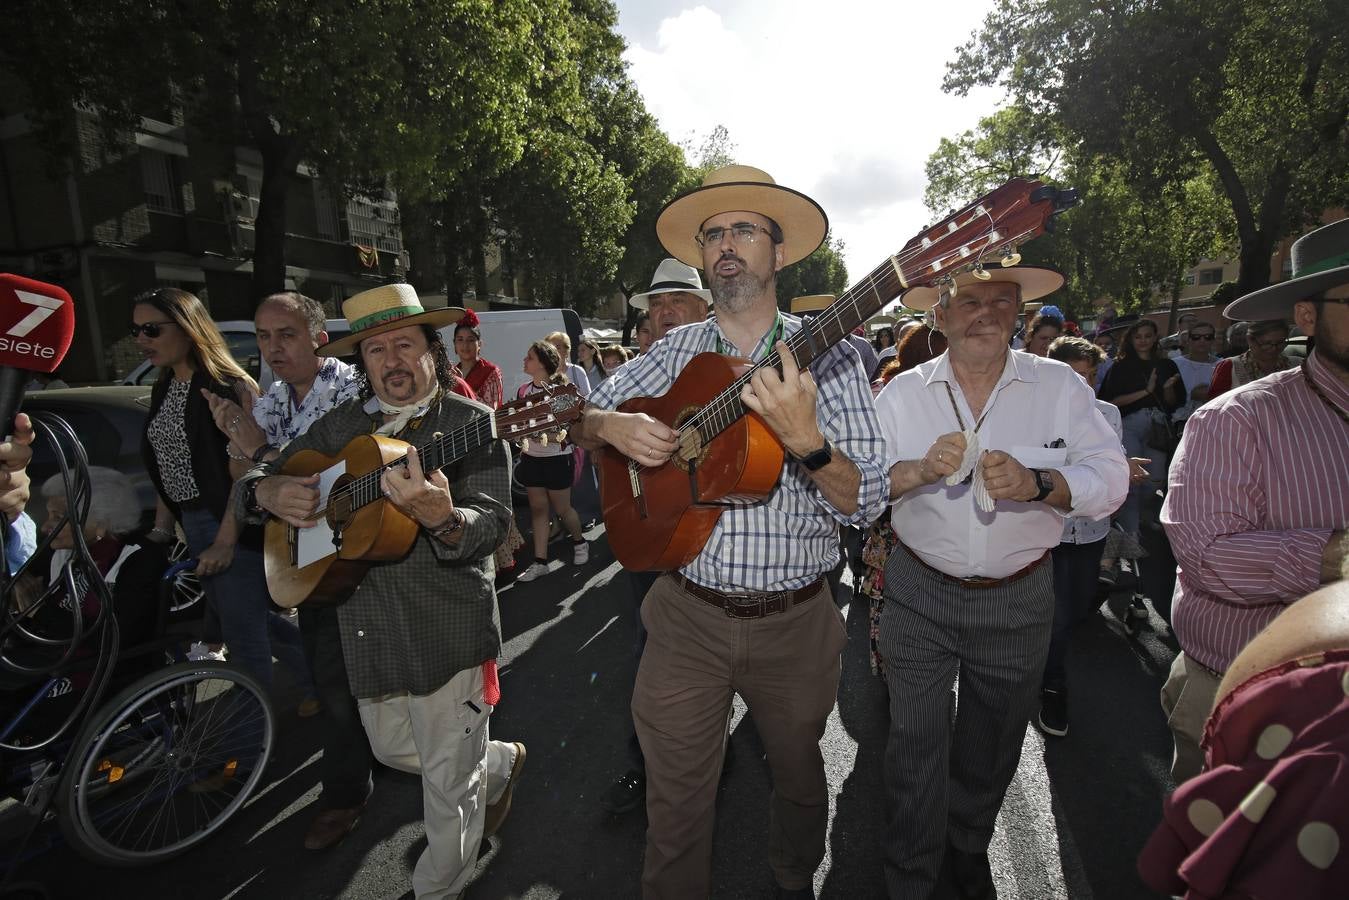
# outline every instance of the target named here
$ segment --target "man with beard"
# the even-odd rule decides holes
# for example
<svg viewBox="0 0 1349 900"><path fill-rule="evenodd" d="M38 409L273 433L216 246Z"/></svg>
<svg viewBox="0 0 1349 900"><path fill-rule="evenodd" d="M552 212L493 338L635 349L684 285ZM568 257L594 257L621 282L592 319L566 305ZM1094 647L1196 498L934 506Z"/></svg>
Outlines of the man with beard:
<svg viewBox="0 0 1349 900"><path fill-rule="evenodd" d="M757 371L740 395L745 406L760 415L788 453L777 487L765 501L727 508L695 560L659 579L644 600L642 615L648 634L632 702L634 722L646 760L648 830L642 888L647 898L708 897L716 796L733 693L744 698L765 747L774 782L769 829L769 860L780 896L813 897L813 875L823 855L829 801L819 742L836 697L846 630L823 577L838 563L837 525L870 523L880 511L885 493L884 450L867 381L855 351L846 342L820 354L808 373L799 370L782 341L800 329L800 319L778 312L775 292L777 271L808 256L824 239L828 221L816 202L748 166L728 166L709 173L700 187L671 201L657 219L657 234L670 255L707 273L718 316L677 330L597 387L574 438L585 447L609 446L645 467L666 464L677 447L676 430L643 414L619 413L612 408L630 397L664 394L695 354L713 352L761 361L775 346L782 357L781 374L770 366Z"/></svg>
<svg viewBox="0 0 1349 900"><path fill-rule="evenodd" d="M1172 625L1181 647L1160 698L1175 740L1172 774L1178 784L1200 772L1205 761L1199 744L1222 675L1247 643L1287 607L1325 583L1348 577L1349 473L1349 218L1306 234L1292 245L1293 278L1239 298L1223 310L1226 318L1254 321L1293 320L1315 343L1305 363L1247 383L1202 405L1190 418L1169 472L1170 487L1160 516L1179 566Z"/></svg>
<svg viewBox="0 0 1349 900"><path fill-rule="evenodd" d="M283 449L276 459L252 470L240 480L240 507L253 522L271 514L299 528L312 527L318 514L318 475L303 477L276 474L295 453L309 448L334 457L357 435L379 434L409 442L406 465L389 467L378 480L386 500L420 526L411 551L399 560L373 564L353 594L337 610L351 688L374 755L387 766L422 776L426 846L411 878L418 899L459 897L472 873L480 841L494 833L506 816L525 756L523 744L488 740L488 716L500 698L495 659L500 647L500 628L493 579L493 553L505 535L510 511L510 456L503 441L494 440L443 471L424 472L416 447L491 412L486 406L454 395L444 344L436 328L458 321L463 309L424 311L412 286L397 283L357 294L342 305L352 334L317 349L321 356L355 355L360 395L332 409Z"/></svg>

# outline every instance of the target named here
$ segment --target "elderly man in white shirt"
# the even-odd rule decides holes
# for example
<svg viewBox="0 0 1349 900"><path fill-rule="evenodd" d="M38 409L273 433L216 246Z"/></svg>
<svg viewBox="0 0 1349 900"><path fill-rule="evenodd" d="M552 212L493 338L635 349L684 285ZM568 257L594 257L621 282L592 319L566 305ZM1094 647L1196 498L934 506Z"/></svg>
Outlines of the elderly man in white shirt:
<svg viewBox="0 0 1349 900"><path fill-rule="evenodd" d="M1129 470L1119 440L1095 407L1092 390L1064 363L1008 350L1022 302L1045 296L1063 284L1062 275L1047 269L1019 267L990 271L987 282L968 274L957 277L955 294L920 287L904 296L907 307L935 307L936 326L949 340L948 353L894 378L876 399L877 411L887 443L894 529L901 543L888 560L879 641L891 699L891 728L886 754L888 817L884 846L888 892L891 898L926 898L933 892L943 863L961 897L996 897L987 856L995 819L1019 759L1025 728L1035 710L1055 610L1049 550L1059 543L1065 516L1105 517L1123 501ZM949 692L959 670L957 716L952 724Z"/></svg>

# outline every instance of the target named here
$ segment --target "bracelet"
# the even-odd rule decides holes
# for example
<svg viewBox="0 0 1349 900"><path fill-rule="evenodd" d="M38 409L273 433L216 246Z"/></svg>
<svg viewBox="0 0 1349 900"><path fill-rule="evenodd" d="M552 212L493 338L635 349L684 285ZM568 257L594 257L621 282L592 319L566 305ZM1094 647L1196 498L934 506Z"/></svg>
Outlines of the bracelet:
<svg viewBox="0 0 1349 900"><path fill-rule="evenodd" d="M155 526L150 529L146 534L147 538L154 535L161 535L171 540L175 537L171 530Z"/></svg>
<svg viewBox="0 0 1349 900"><path fill-rule="evenodd" d="M436 526L427 529L434 537L441 538L450 536L458 532L464 527L466 519L458 508L453 508L445 521Z"/></svg>
<svg viewBox="0 0 1349 900"><path fill-rule="evenodd" d="M225 449L228 457L233 460L247 462L251 460L248 456L241 454L236 454L233 449L232 441L227 441Z"/></svg>
<svg viewBox="0 0 1349 900"><path fill-rule="evenodd" d="M251 461L256 464L260 464L268 453L276 448L269 443L265 442L252 454Z"/></svg>

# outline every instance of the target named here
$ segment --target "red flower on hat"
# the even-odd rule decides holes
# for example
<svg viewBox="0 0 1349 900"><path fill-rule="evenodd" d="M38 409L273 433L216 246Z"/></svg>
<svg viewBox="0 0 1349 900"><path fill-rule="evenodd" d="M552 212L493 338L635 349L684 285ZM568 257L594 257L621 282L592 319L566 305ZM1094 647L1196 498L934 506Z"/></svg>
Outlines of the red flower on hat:
<svg viewBox="0 0 1349 900"><path fill-rule="evenodd" d="M473 309L466 309L458 324L474 328L479 327L480 321Z"/></svg>

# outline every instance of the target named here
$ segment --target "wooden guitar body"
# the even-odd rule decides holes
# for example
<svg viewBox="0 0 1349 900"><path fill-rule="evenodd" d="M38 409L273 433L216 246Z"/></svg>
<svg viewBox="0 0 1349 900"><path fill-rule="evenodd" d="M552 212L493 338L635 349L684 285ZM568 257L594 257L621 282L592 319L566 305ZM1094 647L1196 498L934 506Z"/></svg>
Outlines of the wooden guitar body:
<svg viewBox="0 0 1349 900"><path fill-rule="evenodd" d="M274 602L287 609L303 603L338 603L350 596L373 562L399 560L411 550L420 526L390 503L372 503L352 510L352 503L331 502L327 517L329 526L342 537L338 552L301 568L296 566L295 539L298 529L277 518L266 521L264 554L267 582ZM331 494L334 498L356 478L402 458L408 452L406 442L382 436L362 435L349 442L335 458L312 450L297 451L287 462L281 474L304 476L324 471L340 460L346 461L346 472L335 481Z"/></svg>
<svg viewBox="0 0 1349 900"><path fill-rule="evenodd" d="M610 447L598 454L603 513L610 545L616 557L628 570L670 570L685 564L698 555L727 504L761 501L772 491L780 475L785 455L781 443L757 414L749 413L737 419L706 443L695 429L681 432L681 446L672 459L657 468L639 467ZM705 352L691 359L667 393L659 397L632 398L618 406L620 412L644 413L676 429L728 387L747 367L747 361Z"/></svg>

